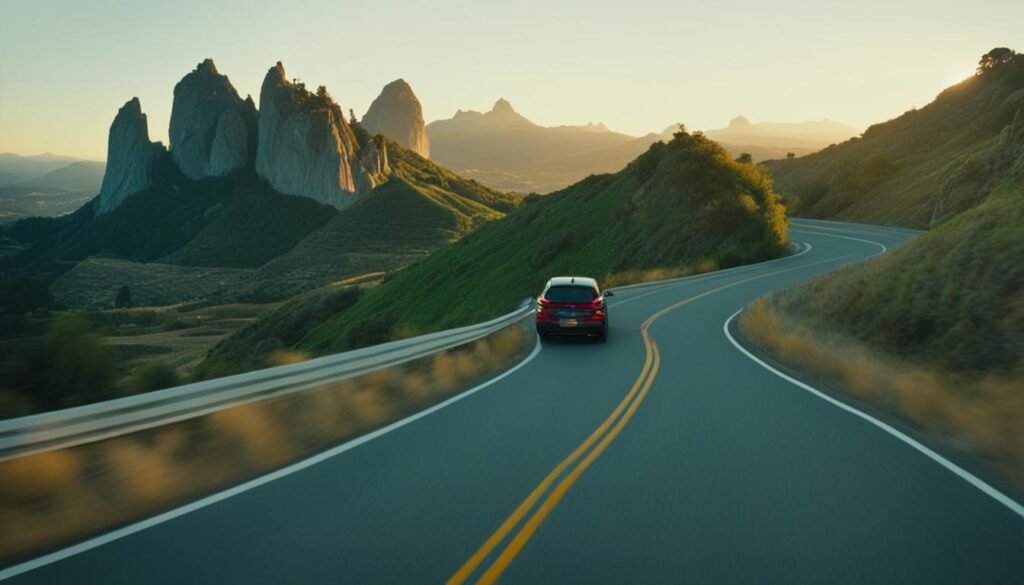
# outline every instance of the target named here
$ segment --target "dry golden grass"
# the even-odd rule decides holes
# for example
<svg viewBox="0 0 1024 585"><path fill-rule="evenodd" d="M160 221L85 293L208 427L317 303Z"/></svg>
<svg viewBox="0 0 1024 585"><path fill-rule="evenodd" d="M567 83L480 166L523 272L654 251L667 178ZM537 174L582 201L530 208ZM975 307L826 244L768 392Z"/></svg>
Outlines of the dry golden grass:
<svg viewBox="0 0 1024 585"><path fill-rule="evenodd" d="M782 362L827 381L839 389L897 414L947 445L991 461L1017 485L1024 486L1024 367L1010 375L991 375L979 378L943 372L923 365L887 358L852 340L827 336L802 325L799 321L781 313L767 301L759 300L742 314L739 324L740 330L747 339L765 349Z"/></svg>
<svg viewBox="0 0 1024 585"><path fill-rule="evenodd" d="M59 544L121 525L278 468L383 425L440 400L511 365L523 355L533 337L517 324L471 344L398 366L300 392L222 410L203 417L85 445L0 462L0 562L10 562Z"/></svg>
<svg viewBox="0 0 1024 585"><path fill-rule="evenodd" d="M279 349L273 351L267 359L269 367L299 363L310 360L312 356L305 352Z"/></svg>
<svg viewBox="0 0 1024 585"><path fill-rule="evenodd" d="M714 271L719 267L714 260L702 260L692 265L670 268L633 269L612 273L605 276L602 282L605 288L677 278Z"/></svg>
<svg viewBox="0 0 1024 585"><path fill-rule="evenodd" d="M380 281L386 276L387 272L371 272L369 273L363 274L340 280L332 283L332 286L348 286L356 284L361 284Z"/></svg>

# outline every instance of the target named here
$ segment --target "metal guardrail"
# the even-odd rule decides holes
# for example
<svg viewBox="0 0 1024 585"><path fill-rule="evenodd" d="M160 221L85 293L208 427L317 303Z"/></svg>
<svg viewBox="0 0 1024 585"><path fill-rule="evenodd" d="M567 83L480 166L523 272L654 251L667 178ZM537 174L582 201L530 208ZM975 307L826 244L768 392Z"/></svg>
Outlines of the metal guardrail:
<svg viewBox="0 0 1024 585"><path fill-rule="evenodd" d="M53 449L63 448L189 419L241 404L308 389L324 383L343 380L378 369L394 366L468 343L489 335L522 319L534 310L528 298L517 310L489 321L319 358L300 363L275 367L62 410L0 421L0 460Z"/></svg>

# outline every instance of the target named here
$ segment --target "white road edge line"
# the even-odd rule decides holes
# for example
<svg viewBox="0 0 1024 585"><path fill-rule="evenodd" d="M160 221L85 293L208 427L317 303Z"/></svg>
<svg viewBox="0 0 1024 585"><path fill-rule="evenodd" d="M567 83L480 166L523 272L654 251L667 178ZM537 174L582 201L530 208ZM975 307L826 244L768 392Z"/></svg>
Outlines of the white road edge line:
<svg viewBox="0 0 1024 585"><path fill-rule="evenodd" d="M67 547L4 569L0 569L0 582L16 576L71 557L206 507L312 466L369 442L438 411L476 393L509 376L530 362L540 353L542 346L538 338L533 351L519 363L496 377L447 399L435 405L369 433L308 458L223 491L202 498L191 503Z"/></svg>
<svg viewBox="0 0 1024 585"><path fill-rule="evenodd" d="M811 234L823 236L843 239L865 243L877 246L881 248L880 254L887 252L888 248L882 243L864 239L841 235L809 231L800 228L794 229L790 228L792 232L797 233Z"/></svg>
<svg viewBox="0 0 1024 585"><path fill-rule="evenodd" d="M836 399L813 387L780 371L751 353L734 339L729 330L730 323L744 310L740 309L731 315L723 324L723 331L730 343L747 357L773 374L822 399L872 424L915 449L936 462L1009 509L1024 520L1024 506L987 483L901 431L841 401Z"/></svg>

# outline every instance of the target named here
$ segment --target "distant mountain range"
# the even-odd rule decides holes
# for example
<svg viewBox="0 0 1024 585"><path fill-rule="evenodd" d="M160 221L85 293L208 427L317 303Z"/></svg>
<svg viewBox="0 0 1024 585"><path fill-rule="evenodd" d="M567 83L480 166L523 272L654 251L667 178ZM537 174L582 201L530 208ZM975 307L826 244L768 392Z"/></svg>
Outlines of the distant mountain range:
<svg viewBox="0 0 1024 585"><path fill-rule="evenodd" d="M451 118L432 122L425 127L432 146L432 155L436 160L458 172L498 188L521 192L545 193L562 188L590 174L617 171L645 151L654 142L671 139L678 126L674 125L662 132L636 137L609 130L602 122L579 126L544 127L534 123L516 111L506 99L499 99L489 112L459 111ZM705 132L708 136L722 144L734 156L747 151L756 161L786 156L790 152L801 156L857 135L859 130L832 121L808 122L795 124L777 123L752 124L741 116L733 120L728 128Z"/></svg>
<svg viewBox="0 0 1024 585"><path fill-rule="evenodd" d="M38 155L26 156L13 153L0 153L0 187L9 186L27 182L41 177L51 172L83 159L68 156L46 153Z"/></svg>
<svg viewBox="0 0 1024 585"><path fill-rule="evenodd" d="M26 157L10 153L0 154L0 223L28 216L57 216L72 212L98 193L106 163L81 160L70 157L48 154Z"/></svg>

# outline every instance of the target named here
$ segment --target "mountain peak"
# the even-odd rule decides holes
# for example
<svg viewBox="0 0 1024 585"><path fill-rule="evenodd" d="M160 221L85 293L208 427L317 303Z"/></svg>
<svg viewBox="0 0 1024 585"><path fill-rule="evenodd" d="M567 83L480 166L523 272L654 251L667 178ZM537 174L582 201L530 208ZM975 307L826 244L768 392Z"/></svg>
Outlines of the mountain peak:
<svg viewBox="0 0 1024 585"><path fill-rule="evenodd" d="M412 88L403 78L399 78L384 86L382 93L388 92L403 93L412 93Z"/></svg>
<svg viewBox="0 0 1024 585"><path fill-rule="evenodd" d="M506 114L514 114L516 113L509 101L504 98L499 98L495 103L491 110L493 113Z"/></svg>
<svg viewBox="0 0 1024 585"><path fill-rule="evenodd" d="M283 81L286 79L286 75L284 67L281 61L277 61L276 64L269 69L264 79L264 85L269 81L273 83L276 81Z"/></svg>
<svg viewBox="0 0 1024 585"><path fill-rule="evenodd" d="M214 62L211 58L206 58L200 63L196 66L195 72L199 73L216 75L219 73Z"/></svg>
<svg viewBox="0 0 1024 585"><path fill-rule="evenodd" d="M362 125L368 131L374 134L380 134L417 153L425 158L429 157L429 140L426 133L421 104L409 84L400 78L386 85L379 96L374 100L362 119Z"/></svg>
<svg viewBox="0 0 1024 585"><path fill-rule="evenodd" d="M729 125L729 129L735 129L746 128L752 126L751 122L748 119L741 115L740 115L730 120Z"/></svg>
<svg viewBox="0 0 1024 585"><path fill-rule="evenodd" d="M133 97L122 106L119 110L116 118L121 118L123 119L128 116L137 116L142 114L140 101L138 97Z"/></svg>
<svg viewBox="0 0 1024 585"><path fill-rule="evenodd" d="M219 73L212 59L207 58L175 85L169 130L170 153L181 170L190 178L196 180L209 176L222 176L247 164L254 153L250 143L256 137L256 108L242 100L226 76Z"/></svg>
<svg viewBox="0 0 1024 585"><path fill-rule="evenodd" d="M106 213L117 207L128 197L149 187L152 182L152 167L162 146L149 140L147 118L141 109L140 99L133 97L119 109L110 127L108 142L107 162L99 196L97 213Z"/></svg>

